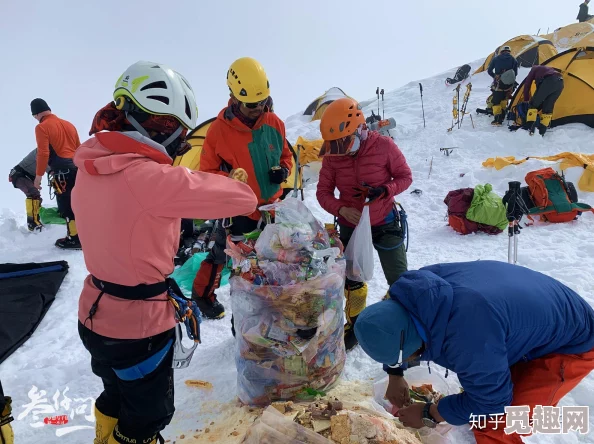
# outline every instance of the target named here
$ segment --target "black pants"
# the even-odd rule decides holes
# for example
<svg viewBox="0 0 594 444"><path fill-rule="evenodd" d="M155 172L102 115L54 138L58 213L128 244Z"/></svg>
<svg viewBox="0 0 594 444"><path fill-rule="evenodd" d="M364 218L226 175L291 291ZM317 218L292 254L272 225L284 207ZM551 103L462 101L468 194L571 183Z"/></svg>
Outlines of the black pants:
<svg viewBox="0 0 594 444"><path fill-rule="evenodd" d="M96 408L103 414L118 419L117 430L122 435L141 443L163 430L171 421L175 410L174 406L173 359L173 345L155 370L142 378L130 381L124 381L117 376L113 369L124 369L142 362L162 349L170 339L175 340L175 329L170 330L152 337L134 340L112 339L95 333L78 322L79 335L85 347L91 354L91 366L93 373L103 380L104 390L96 401Z"/></svg>
<svg viewBox="0 0 594 444"><path fill-rule="evenodd" d="M493 105L499 105L502 101L506 100L510 91L513 87L513 85L509 85L503 84L500 80L497 85L497 90L493 91L493 95L492 100Z"/></svg>
<svg viewBox="0 0 594 444"><path fill-rule="evenodd" d="M34 185L34 177L32 177L18 165L10 171L10 178L14 187L20 190L25 194L27 198L36 199L41 199L40 192Z"/></svg>
<svg viewBox="0 0 594 444"><path fill-rule="evenodd" d="M408 269L406 247L403 241L403 233L399 222L396 220L389 223L379 226L372 227L372 241L380 259L380 261L388 286L391 286ZM340 239L346 250L346 248L355 229L344 225L339 225L339 233ZM350 285L354 283L347 279L346 285Z"/></svg>
<svg viewBox="0 0 594 444"><path fill-rule="evenodd" d="M72 209L71 202L71 193L75 183L77 172L77 168L69 168L67 169L57 170L53 172L54 177L60 187L60 192L56 191L56 197L59 214L64 218L70 220L75 220L75 216ZM55 185L53 189L57 189Z"/></svg>
<svg viewBox="0 0 594 444"><path fill-rule="evenodd" d="M560 96L564 88L564 82L562 77L552 75L544 78L538 87L529 105L530 108L534 108L538 110L542 110L542 114L552 114L553 112L555 103Z"/></svg>

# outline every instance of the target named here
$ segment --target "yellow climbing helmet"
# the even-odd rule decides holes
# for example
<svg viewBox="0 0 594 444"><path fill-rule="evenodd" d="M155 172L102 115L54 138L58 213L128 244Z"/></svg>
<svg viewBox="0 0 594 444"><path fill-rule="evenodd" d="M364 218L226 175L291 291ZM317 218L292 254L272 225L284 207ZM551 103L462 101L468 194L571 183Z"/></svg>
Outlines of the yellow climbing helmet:
<svg viewBox="0 0 594 444"><path fill-rule="evenodd" d="M270 93L269 81L262 65L255 59L248 57L236 59L230 67L227 73L227 84L232 93L235 98L244 103L255 103L260 102L268 98Z"/></svg>

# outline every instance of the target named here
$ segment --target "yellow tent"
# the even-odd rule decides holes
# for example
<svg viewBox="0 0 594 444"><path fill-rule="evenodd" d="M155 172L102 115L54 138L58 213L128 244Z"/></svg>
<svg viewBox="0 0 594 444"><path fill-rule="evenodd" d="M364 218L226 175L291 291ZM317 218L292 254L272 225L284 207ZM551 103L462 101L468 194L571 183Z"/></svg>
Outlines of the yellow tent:
<svg viewBox="0 0 594 444"><path fill-rule="evenodd" d="M321 119L321 117L327 106L335 100L340 98L349 97L341 89L337 87L333 87L328 90L322 95L315 99L306 109L303 115L308 115L312 116L311 121L317 120Z"/></svg>
<svg viewBox="0 0 594 444"><path fill-rule="evenodd" d="M322 139L314 140L309 140L299 136L294 145L289 144L291 150L293 154L293 167L287 180L282 186L285 190L296 188L301 191L302 199L303 197L303 167L312 162L318 160L318 157L323 141ZM295 181L295 176L298 169L299 170L299 174L296 185Z"/></svg>
<svg viewBox="0 0 594 444"><path fill-rule="evenodd" d="M474 74L476 74L487 70L491 61L495 55L498 55L501 47L508 46L511 48L511 53L517 60L519 65L523 67L530 67L536 64L542 64L544 61L557 54L557 50L551 41L538 36L524 35L512 39L499 46L493 53L489 55L484 63L480 68L476 70Z"/></svg>
<svg viewBox="0 0 594 444"><path fill-rule="evenodd" d="M556 47L563 50L580 46L592 46L587 42L590 40L583 41L589 37L594 37L594 24L588 23L575 23L555 30L552 36L551 40Z"/></svg>
<svg viewBox="0 0 594 444"><path fill-rule="evenodd" d="M184 166L192 170L198 170L200 165L200 157L204 141L208 130L211 124L217 118L215 117L203 122L194 129L186 136L186 140L192 147L189 151L182 155L178 156L174 159L173 166Z"/></svg>
<svg viewBox="0 0 594 444"><path fill-rule="evenodd" d="M564 80L564 90L555 104L550 127L571 123L583 123L594 128L594 47L573 48L563 52L541 64L562 71ZM511 110L524 100L524 82L522 82L511 101L510 108ZM533 82L531 90L533 94L536 88Z"/></svg>

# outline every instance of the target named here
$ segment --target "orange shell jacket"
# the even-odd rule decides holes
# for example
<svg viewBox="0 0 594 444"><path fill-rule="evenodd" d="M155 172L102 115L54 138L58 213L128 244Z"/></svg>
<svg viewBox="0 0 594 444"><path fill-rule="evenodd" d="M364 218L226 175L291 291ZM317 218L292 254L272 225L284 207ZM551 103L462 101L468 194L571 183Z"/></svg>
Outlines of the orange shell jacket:
<svg viewBox="0 0 594 444"><path fill-rule="evenodd" d="M41 122L36 126L35 131L37 146L36 175L41 177L45 173L48 163L51 162L54 156L64 159L73 159L75 151L81 144L77 131L73 124L65 120L58 118L55 114L50 114L42 118Z"/></svg>
<svg viewBox="0 0 594 444"><path fill-rule="evenodd" d="M292 167L293 158L286 139L285 126L281 119L272 112L265 112L261 115L252 129L243 124L233 113L229 107L222 110L210 127L206 135L200 161L200 171L227 176L232 169L243 168L247 172L248 178L247 183L258 198L258 206L268 204L277 200L282 194L282 186L270 182L269 171L272 167L277 166L285 167L290 171ZM257 221L262 216L258 210L248 216Z"/></svg>

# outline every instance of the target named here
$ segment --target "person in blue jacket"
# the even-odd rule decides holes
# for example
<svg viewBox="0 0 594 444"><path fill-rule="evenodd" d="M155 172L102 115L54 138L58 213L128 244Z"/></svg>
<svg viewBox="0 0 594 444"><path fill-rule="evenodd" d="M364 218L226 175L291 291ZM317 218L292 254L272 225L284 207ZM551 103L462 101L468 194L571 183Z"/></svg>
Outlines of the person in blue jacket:
<svg viewBox="0 0 594 444"><path fill-rule="evenodd" d="M389 288L390 299L369 306L360 315L355 327L356 335L363 350L374 360L384 364L384 369L390 374L386 398L400 410L396 413L404 425L415 428L432 427L443 421L453 425L463 425L471 422L471 415L503 414L506 406L554 405L594 369L594 310L586 301L571 289L552 278L524 267L496 261L477 261L433 265L405 273ZM436 404L415 403L411 405L404 371L407 361L417 360L430 361L456 373L463 389L463 393L445 396ZM490 427L473 430L478 443L521 443L520 434L504 434L503 427Z"/></svg>
<svg viewBox="0 0 594 444"><path fill-rule="evenodd" d="M493 93L492 99L494 119L491 125L502 126L505 116L505 112L507 108L508 100L513 90L518 72L518 63L511 53L511 48L508 46L503 46L500 50L498 55L494 56L489 65L487 71L490 76L494 79L491 89Z"/></svg>

